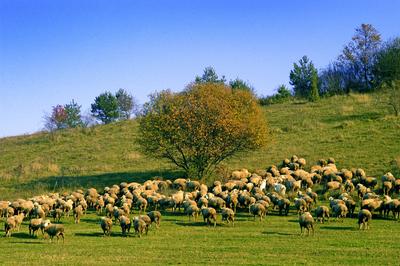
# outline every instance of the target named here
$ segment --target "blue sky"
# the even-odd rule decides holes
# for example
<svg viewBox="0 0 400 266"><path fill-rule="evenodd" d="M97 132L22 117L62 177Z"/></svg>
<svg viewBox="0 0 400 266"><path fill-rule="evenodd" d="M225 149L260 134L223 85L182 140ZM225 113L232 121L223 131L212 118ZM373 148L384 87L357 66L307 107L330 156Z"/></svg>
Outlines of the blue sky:
<svg viewBox="0 0 400 266"><path fill-rule="evenodd" d="M144 103L151 92L168 88L179 91L197 75L201 75L205 66L213 66L219 75L225 75L228 80L240 77L253 85L259 95L271 95L279 84L288 84L288 76L293 63L304 55L308 55L318 68L322 68L335 59L354 33L354 29L362 23L372 23L386 39L400 35L400 1L250 1L207 1L160 1L44 0L0 0L0 137L34 132L43 128L43 114L50 111L53 105L69 103L73 98L81 105L84 112L88 110L95 97L106 90L114 92L119 88L126 88L140 103Z"/></svg>

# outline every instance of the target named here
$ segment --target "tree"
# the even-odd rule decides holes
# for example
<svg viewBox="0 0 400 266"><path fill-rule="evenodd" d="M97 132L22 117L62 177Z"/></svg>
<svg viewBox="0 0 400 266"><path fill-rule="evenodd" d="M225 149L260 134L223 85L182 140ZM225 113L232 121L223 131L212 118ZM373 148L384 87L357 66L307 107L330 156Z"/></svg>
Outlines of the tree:
<svg viewBox="0 0 400 266"><path fill-rule="evenodd" d="M319 100L320 96L319 98L318 80L318 75L316 71L315 70L312 74L311 84L311 88L309 98L310 101L314 102L318 100Z"/></svg>
<svg viewBox="0 0 400 266"><path fill-rule="evenodd" d="M200 179L208 177L220 162L240 152L249 151L263 146L267 137L266 123L262 111L258 105L255 97L250 92L242 90L232 90L229 86L219 83L205 83L203 84L191 84L183 92L175 93L164 91L152 96L149 102L144 105L143 113L139 119L139 134L138 141L143 153L160 158L165 158L184 170L188 176Z"/></svg>
<svg viewBox="0 0 400 266"><path fill-rule="evenodd" d="M293 87L293 89L295 96L303 98L309 98L311 92L312 84L312 80L313 76L317 71L312 62L308 58L307 56L303 56L299 61L299 64L295 63L293 69L290 73L290 83Z"/></svg>
<svg viewBox="0 0 400 266"><path fill-rule="evenodd" d="M204 69L204 72L202 76L201 77L197 76L196 75L195 82L199 84L202 83L209 83L207 82L214 83L225 83L226 81L225 76L222 76L221 80L216 73L213 67L209 66Z"/></svg>
<svg viewBox="0 0 400 266"><path fill-rule="evenodd" d="M400 80L400 36L394 39L387 42L378 53L375 65L373 70L377 83L380 84L397 80Z"/></svg>
<svg viewBox="0 0 400 266"><path fill-rule="evenodd" d="M382 102L386 104L392 108L396 117L400 115L400 79L398 80L393 80L387 81L381 84L381 89L387 93L384 94L379 96L383 99Z"/></svg>
<svg viewBox="0 0 400 266"><path fill-rule="evenodd" d="M107 124L117 120L119 116L118 106L118 102L116 97L112 94L109 92L105 92L96 97L94 103L91 104L91 111L94 117L95 117L104 123Z"/></svg>
<svg viewBox="0 0 400 266"><path fill-rule="evenodd" d="M259 103L262 105L269 105L278 103L282 103L288 101L293 97L290 91L287 87L286 85L282 84L281 85L280 84L276 90L278 92L272 96L262 97L259 99Z"/></svg>
<svg viewBox="0 0 400 266"><path fill-rule="evenodd" d="M133 96L129 94L123 89L119 89L116 93L115 97L116 97L118 104L118 106L119 118L123 120L130 119L130 117L136 106Z"/></svg>
<svg viewBox="0 0 400 266"><path fill-rule="evenodd" d="M254 88L246 82L238 78L237 78L234 80L229 81L229 83L230 87L234 90L245 90L250 92L254 94Z"/></svg>
<svg viewBox="0 0 400 266"><path fill-rule="evenodd" d="M49 131L59 130L61 129L78 127L83 125L80 112L81 105L80 107L73 99L69 104L61 105L57 105L52 107L52 111L50 115L44 115L45 123L45 128Z"/></svg>
<svg viewBox="0 0 400 266"><path fill-rule="evenodd" d="M61 105L57 105L52 107L52 111L50 115L45 115L44 117L45 123L45 127L48 131L52 131L61 129L66 128L67 113L66 112L64 106Z"/></svg>
<svg viewBox="0 0 400 266"><path fill-rule="evenodd" d="M342 53L339 57L340 62L348 66L347 68L352 74L353 81L357 86L357 90L361 92L370 90L373 85L374 76L373 71L373 67L376 60L376 56L381 43L381 38L379 32L370 24L361 24L360 28L356 28L356 32L352 38L352 41L345 46Z"/></svg>
<svg viewBox="0 0 400 266"><path fill-rule="evenodd" d="M69 104L64 105L64 108L67 116L65 122L66 126L69 128L75 128L83 125L81 113L81 106L77 104L73 99Z"/></svg>

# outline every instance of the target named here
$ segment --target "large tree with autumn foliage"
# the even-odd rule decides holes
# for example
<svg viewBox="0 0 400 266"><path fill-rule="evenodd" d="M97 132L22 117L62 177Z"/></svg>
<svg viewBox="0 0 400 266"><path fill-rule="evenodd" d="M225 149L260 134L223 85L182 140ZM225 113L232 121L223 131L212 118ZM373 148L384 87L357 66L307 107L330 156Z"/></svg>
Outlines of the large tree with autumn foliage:
<svg viewBox="0 0 400 266"><path fill-rule="evenodd" d="M139 141L142 151L151 156L158 158L166 158L186 172L187 176L200 179L208 176L220 162L238 153L259 148L265 144L267 137L267 128L263 113L259 106L255 97L251 92L244 90L234 90L223 83L208 82L199 84L191 84L182 92L176 94L168 90L153 94L149 102L145 104L143 113L139 119Z"/></svg>

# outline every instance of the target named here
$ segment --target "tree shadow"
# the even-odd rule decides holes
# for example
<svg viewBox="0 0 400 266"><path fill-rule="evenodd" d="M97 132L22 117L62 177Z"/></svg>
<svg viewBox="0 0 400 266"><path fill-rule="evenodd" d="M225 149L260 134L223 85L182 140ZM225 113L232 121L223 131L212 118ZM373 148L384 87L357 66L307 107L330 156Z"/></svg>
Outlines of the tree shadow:
<svg viewBox="0 0 400 266"><path fill-rule="evenodd" d="M185 222L176 222L176 225L183 226L194 227L210 227L210 228L214 227L213 223L209 226L204 222L200 221L192 222L194 221L190 221ZM216 226L217 227L223 226L222 225L217 223Z"/></svg>
<svg viewBox="0 0 400 266"><path fill-rule="evenodd" d="M318 227L321 229L334 230L344 230L353 231L357 229L356 227L344 226L340 227L342 226L322 226Z"/></svg>
<svg viewBox="0 0 400 266"><path fill-rule="evenodd" d="M40 178L33 180L29 180L26 182L19 184L21 190L31 190L38 187L46 189L54 192L66 190L71 190L80 188L85 189L92 187L96 188L101 191L104 187L109 186L123 182L135 182L142 183L150 179L160 179L165 180L178 178L183 176L183 172L176 170L165 170L161 171L141 171L121 172L117 172L100 174L72 176L52 176Z"/></svg>
<svg viewBox="0 0 400 266"><path fill-rule="evenodd" d="M266 231L262 232L262 234L271 235L279 235L286 236L290 236L299 235L297 234L289 233L281 232L269 231Z"/></svg>
<svg viewBox="0 0 400 266"><path fill-rule="evenodd" d="M105 235L101 232L97 232L85 233L80 232L82 233L77 233L73 234L76 236L89 237L102 237L106 238L111 237L125 237L121 235L123 234L122 233L112 232L111 232L110 236L103 236ZM131 233L132 235L132 232Z"/></svg>

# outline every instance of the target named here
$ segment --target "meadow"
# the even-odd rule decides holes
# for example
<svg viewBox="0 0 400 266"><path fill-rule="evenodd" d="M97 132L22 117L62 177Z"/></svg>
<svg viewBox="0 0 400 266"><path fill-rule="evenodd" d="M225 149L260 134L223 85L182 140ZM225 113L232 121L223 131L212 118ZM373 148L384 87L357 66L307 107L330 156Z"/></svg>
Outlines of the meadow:
<svg viewBox="0 0 400 266"><path fill-rule="evenodd" d="M99 224L99 216L92 212L82 218L80 224L74 224L72 216L61 220L66 227L66 238L64 243L50 243L41 236L33 238L28 235L27 222L9 238L4 238L4 223L0 220L0 264L12 265L31 264L36 265L41 264L82 265L131 264L174 265L181 264L284 265L302 264L321 265L358 264L399 265L400 223L392 219L383 219L374 215L370 230L359 231L355 218L346 218L343 222L332 220L325 224L316 224L315 236L300 236L297 213L292 209L289 216L278 216L275 211L270 212L264 221L255 220L245 211L239 212L234 227L222 224L219 214L217 228L205 226L201 217L196 221L188 222L188 217L180 213L164 212L160 229L151 228L148 235L138 238L133 233L128 237L122 237L120 227L115 225L111 237L103 237ZM239 155L227 161L218 169L215 178L224 178L234 169L246 168L250 170L263 169L295 154L307 159L307 168L321 158L335 157L339 168L362 167L369 175L378 177L391 170L397 177L400 173L400 118L393 116L389 108L381 103L379 96L372 94L352 94L324 99L316 103L292 102L264 107L266 121L270 129L270 139L268 145L260 150ZM166 179L181 177L182 172L166 162L148 158L139 153L135 140L138 124L134 120L82 129L67 130L53 133L41 133L0 139L0 200L26 198L48 192L61 192L94 187L99 189L126 181L142 182L156 176Z"/></svg>

